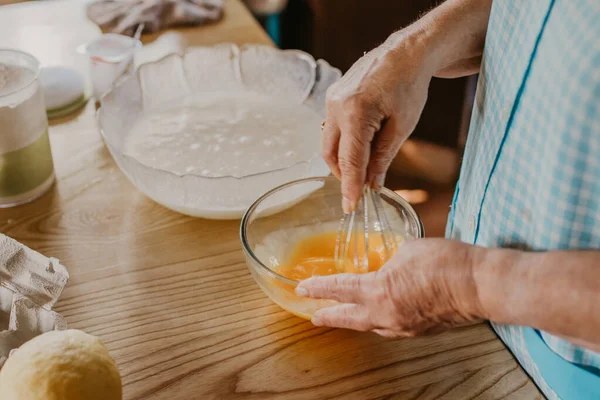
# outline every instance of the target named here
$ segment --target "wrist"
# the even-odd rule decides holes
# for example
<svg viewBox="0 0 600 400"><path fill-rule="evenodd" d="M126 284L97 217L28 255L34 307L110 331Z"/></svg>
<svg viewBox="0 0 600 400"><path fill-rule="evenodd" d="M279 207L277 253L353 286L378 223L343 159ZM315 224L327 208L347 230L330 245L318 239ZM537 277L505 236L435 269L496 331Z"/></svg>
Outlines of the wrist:
<svg viewBox="0 0 600 400"><path fill-rule="evenodd" d="M526 278L519 275L527 272L520 267L528 253L510 249L497 249L479 248L479 253L472 265L473 280L476 287L477 297L477 311L480 317L487 320L506 323L518 319L515 315L522 301L515 297L515 288L521 285Z"/></svg>
<svg viewBox="0 0 600 400"><path fill-rule="evenodd" d="M390 65L398 66L401 70L393 72L407 76L407 65L411 67L414 77L421 76L430 79L440 67L438 58L433 50L436 47L433 45L434 39L430 33L422 27L420 21L408 27L389 36L382 46L386 49L386 58L390 59Z"/></svg>
<svg viewBox="0 0 600 400"><path fill-rule="evenodd" d="M454 297L455 309L468 320L476 320L487 319L485 311L481 302L480 293L481 289L477 283L477 278L476 273L483 257L485 249L476 246L464 244L464 252L457 261L457 265L459 268L459 272L446 269L451 276L446 279L457 283L454 288Z"/></svg>
<svg viewBox="0 0 600 400"><path fill-rule="evenodd" d="M486 319L486 314L481 303L479 292L480 288L477 283L477 279L476 272L486 249L460 242L452 241L446 241L449 243L453 243L450 248L451 255L441 257L451 257L452 262L439 262L435 263L437 270L436 275L440 276L442 281L441 287L446 288L443 290L451 296L444 302L451 306L451 312L459 314L467 321L472 321Z"/></svg>

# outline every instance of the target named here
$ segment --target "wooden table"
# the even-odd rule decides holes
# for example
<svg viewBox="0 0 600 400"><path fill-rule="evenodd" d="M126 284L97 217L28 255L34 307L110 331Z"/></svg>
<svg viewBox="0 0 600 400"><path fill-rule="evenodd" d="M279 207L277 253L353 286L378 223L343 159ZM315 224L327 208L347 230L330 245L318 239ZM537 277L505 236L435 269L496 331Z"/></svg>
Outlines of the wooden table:
<svg viewBox="0 0 600 400"><path fill-rule="evenodd" d="M50 133L58 180L53 189L37 201L21 207L0 210L0 230L48 256L59 257L68 268L72 277L56 308L71 326L103 338L122 371L125 399L271 399L370 398L419 399L521 399L542 398L538 391L487 325L482 324L429 337L391 341L369 334L319 328L280 309L262 293L247 271L238 239L238 222L207 221L179 215L152 202L133 187L115 165L98 134L93 115L95 105L91 103L78 116L51 126ZM14 47L32 52L45 64L69 64L85 72L86 63L73 53L76 46L100 34L96 27L85 19L82 1L54 2L49 1L0 7L0 47ZM238 0L228 0L225 20L212 26L181 29L190 44L199 45L228 41L239 43L271 43L265 34Z"/></svg>

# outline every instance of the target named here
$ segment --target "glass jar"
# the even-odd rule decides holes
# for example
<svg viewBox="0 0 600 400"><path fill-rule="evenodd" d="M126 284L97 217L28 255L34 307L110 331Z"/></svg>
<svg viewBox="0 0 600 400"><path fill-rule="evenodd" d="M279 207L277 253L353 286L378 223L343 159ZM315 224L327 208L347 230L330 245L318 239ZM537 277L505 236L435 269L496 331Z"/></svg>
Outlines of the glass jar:
<svg viewBox="0 0 600 400"><path fill-rule="evenodd" d="M49 189L54 180L54 170L48 134L48 123L41 86L39 80L40 62L30 54L10 49L0 49L0 207L9 207L28 202L40 196Z"/></svg>

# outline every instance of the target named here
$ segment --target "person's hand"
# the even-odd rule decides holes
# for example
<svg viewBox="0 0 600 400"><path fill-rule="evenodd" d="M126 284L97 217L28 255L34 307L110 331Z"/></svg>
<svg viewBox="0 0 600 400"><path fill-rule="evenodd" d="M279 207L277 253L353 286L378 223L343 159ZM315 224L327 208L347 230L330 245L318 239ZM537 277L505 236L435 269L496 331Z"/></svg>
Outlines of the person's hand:
<svg viewBox="0 0 600 400"><path fill-rule="evenodd" d="M429 83L436 68L428 63L423 46L409 34L398 32L381 45L358 60L344 76L327 90L327 113L322 138L322 155L333 174L341 180L344 212L349 212L354 210L361 195L363 186L367 184L377 187L382 186L387 170L402 144L415 128L426 101Z"/></svg>
<svg viewBox="0 0 600 400"><path fill-rule="evenodd" d="M473 276L473 263L486 249L447 239L419 239L404 242L395 254L381 270L366 274L340 274L323 277L313 277L301 282L296 289L297 295L336 300L341 304L319 310L312 319L314 325L353 329L361 331L374 331L382 336L391 337L411 336L435 332L476 321L485 317L481 308Z"/></svg>

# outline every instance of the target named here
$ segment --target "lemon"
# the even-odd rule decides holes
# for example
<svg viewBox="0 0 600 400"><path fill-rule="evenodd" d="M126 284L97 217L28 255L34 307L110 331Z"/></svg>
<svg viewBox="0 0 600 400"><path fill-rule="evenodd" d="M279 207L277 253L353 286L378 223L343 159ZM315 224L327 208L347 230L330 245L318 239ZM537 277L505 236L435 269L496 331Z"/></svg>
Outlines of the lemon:
<svg viewBox="0 0 600 400"><path fill-rule="evenodd" d="M0 391L2 400L122 400L121 378L116 365L102 342L97 338L78 330L50 331L27 342L8 358L0 372Z"/></svg>

